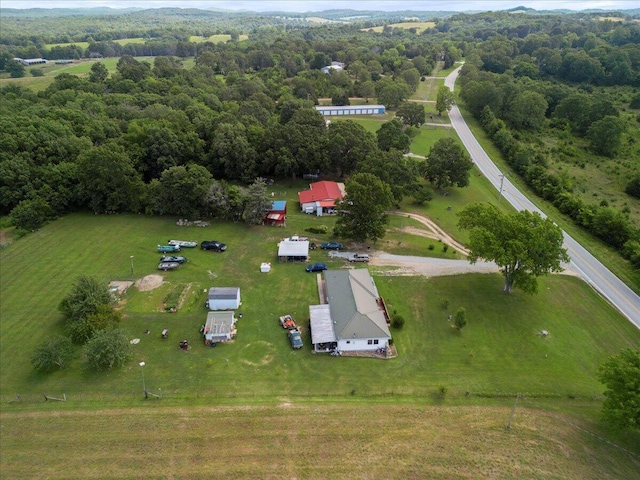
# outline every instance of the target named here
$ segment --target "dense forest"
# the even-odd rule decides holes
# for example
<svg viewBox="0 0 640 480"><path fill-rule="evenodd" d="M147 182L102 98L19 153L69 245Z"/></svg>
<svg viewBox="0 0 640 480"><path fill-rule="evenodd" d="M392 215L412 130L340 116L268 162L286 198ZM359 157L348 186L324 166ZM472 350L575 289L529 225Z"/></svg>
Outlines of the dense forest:
<svg viewBox="0 0 640 480"><path fill-rule="evenodd" d="M13 77L27 74L15 58L78 59L88 57L119 57L117 72L111 75L101 62L94 63L88 76L60 74L46 90L38 93L10 84L0 90L3 114L0 123L0 212L26 231L59 214L87 208L95 212L128 212L233 218L241 216L251 189L244 188L258 177L289 178L312 172L340 178L359 172L375 174L390 184L397 204L405 197L427 202L431 189L440 187L425 161L408 160L404 155L417 128L406 101L437 65L449 67L457 61L465 60L460 80L462 104L478 119L512 168L542 197L640 267L640 142L640 22L622 13L547 14L500 12L430 16L433 26L421 31L390 26L407 16L396 13L386 16L331 12L332 19L352 18L342 23L311 24L305 17L165 9L106 15L3 16L0 37L0 70ZM320 98L330 98L337 106L354 97L372 99L398 114L374 135L354 121L331 122L330 127L313 107ZM229 43L191 42L191 35L208 36L222 33L232 35ZM334 61L345 63L345 69L325 74L320 69ZM142 44L114 41L142 37ZM184 68L186 58L196 58L193 68ZM151 61L140 61L139 56L156 57ZM86 49L73 42L88 42ZM383 25L382 33L371 29Z"/></svg>

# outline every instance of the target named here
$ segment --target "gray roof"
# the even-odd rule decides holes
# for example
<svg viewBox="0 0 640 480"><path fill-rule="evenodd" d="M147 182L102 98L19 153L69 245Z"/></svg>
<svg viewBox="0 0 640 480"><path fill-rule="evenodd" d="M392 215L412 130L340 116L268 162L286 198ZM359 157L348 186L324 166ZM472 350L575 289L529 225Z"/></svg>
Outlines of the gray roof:
<svg viewBox="0 0 640 480"><path fill-rule="evenodd" d="M309 241L307 240L289 241L291 240L282 240L278 245L278 257L288 257L293 256L304 257L308 256L309 248Z"/></svg>
<svg viewBox="0 0 640 480"><path fill-rule="evenodd" d="M309 306L312 344L327 343L335 342L336 340L331 319L330 306L326 304L322 305L313 305Z"/></svg>
<svg viewBox="0 0 640 480"><path fill-rule="evenodd" d="M231 333L234 322L234 315L232 311L220 311L216 312L210 312L207 314L207 318L205 326L205 336L216 337L225 336Z"/></svg>
<svg viewBox="0 0 640 480"><path fill-rule="evenodd" d="M217 299L221 300L234 299L238 299L239 287L213 287L209 289L208 298L211 299Z"/></svg>
<svg viewBox="0 0 640 480"><path fill-rule="evenodd" d="M328 270L324 272L328 299L336 339L363 338L372 338L391 337L389 329L383 312L378 302L379 296L374 282L367 269L350 269L346 270Z"/></svg>

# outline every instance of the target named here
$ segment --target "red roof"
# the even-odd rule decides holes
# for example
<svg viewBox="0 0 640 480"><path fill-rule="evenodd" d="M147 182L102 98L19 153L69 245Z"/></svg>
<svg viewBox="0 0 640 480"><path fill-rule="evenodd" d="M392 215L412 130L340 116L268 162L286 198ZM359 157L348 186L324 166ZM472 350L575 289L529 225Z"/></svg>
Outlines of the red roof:
<svg viewBox="0 0 640 480"><path fill-rule="evenodd" d="M338 200L343 198L341 190L336 182L326 181L321 181L310 184L310 190L299 192L299 200L301 204L319 201L323 201Z"/></svg>

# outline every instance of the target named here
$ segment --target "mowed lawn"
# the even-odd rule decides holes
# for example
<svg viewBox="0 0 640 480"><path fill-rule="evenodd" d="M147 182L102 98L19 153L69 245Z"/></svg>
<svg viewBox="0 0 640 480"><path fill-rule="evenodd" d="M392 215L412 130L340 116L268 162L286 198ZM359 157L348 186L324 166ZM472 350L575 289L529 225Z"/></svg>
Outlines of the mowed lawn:
<svg viewBox="0 0 640 480"><path fill-rule="evenodd" d="M302 404L283 396L276 406L166 406L164 401L138 402L148 408L58 411L59 403L46 412L2 413L3 450L0 465L4 478L54 478L75 479L102 478L251 478L350 479L354 478L427 479L435 478L454 479L540 478L545 479L638 479L640 460L632 454L590 434L591 426L573 418L532 408L522 400L516 411L509 432L505 428L511 409L510 401L497 407L429 406L398 403L366 405L338 402L331 404Z"/></svg>
<svg viewBox="0 0 640 480"><path fill-rule="evenodd" d="M42 391L52 395L66 393L73 405L95 402L99 405L130 402L141 396L141 369L137 363L144 360L147 389L160 389L164 397L202 402L236 397L268 402L283 395L298 397L382 396L393 395L428 398L443 385L452 397L524 393L550 397L598 398L603 389L594 376L600 361L626 347L640 345L640 333L580 280L563 276L544 278L538 296L502 293L502 278L497 275L471 275L437 278L376 276L377 286L391 309L407 319L403 330L392 330L399 357L388 361L311 354L308 324L308 306L318 303L316 275L305 273L303 264L279 264L276 260L276 242L283 236L303 232L308 226L335 220L300 214L292 204L287 228L266 227L214 221L210 228L176 227L175 219L128 215L99 216L74 213L22 239L0 252L2 273L0 361L3 403L18 393L26 399L41 400ZM168 282L158 289L143 293L132 287L124 298L122 327L141 343L132 346L133 358L125 368L98 374L85 370L79 358L65 371L48 374L34 373L29 359L39 342L62 331L57 306L79 274L95 275L103 281L131 279L131 255L136 278L159 273ZM236 341L213 348L204 347L198 330L206 319L205 292L210 286L240 286L243 302ZM228 251L222 254L184 249L189 262L176 271L158 272L156 246L172 237L197 241L216 239L228 243ZM294 315L303 328L305 348L293 352L276 318L286 313ZM460 334L452 329L447 317L460 307L467 308L468 325ZM183 307L176 313L164 313L163 304L174 288L184 295ZM331 268L346 268L345 261L330 259L324 250L312 251L311 261L326 261ZM188 353L178 349L178 341L186 338L194 346ZM260 262L272 262L273 270L266 275L259 272ZM331 239L331 235L311 235L316 242ZM169 340L161 340L160 330L169 328ZM543 329L550 333L546 338L538 334Z"/></svg>

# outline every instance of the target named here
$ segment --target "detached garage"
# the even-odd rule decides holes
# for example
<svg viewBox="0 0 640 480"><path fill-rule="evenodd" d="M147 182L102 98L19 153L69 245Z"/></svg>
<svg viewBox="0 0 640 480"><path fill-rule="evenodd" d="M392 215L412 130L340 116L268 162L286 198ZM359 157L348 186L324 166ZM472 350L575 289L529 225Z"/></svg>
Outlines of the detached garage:
<svg viewBox="0 0 640 480"><path fill-rule="evenodd" d="M241 303L240 294L240 289L237 287L212 287L209 291L206 306L211 310L234 310L239 308Z"/></svg>

